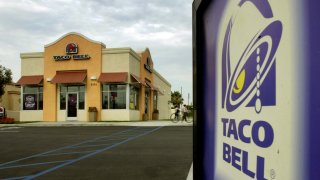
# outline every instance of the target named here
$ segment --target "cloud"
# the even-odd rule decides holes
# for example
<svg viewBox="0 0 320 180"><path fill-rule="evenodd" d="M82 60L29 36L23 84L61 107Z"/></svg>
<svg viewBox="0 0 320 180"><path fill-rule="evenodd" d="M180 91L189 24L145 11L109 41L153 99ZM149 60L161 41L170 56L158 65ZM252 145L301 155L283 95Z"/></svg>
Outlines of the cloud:
<svg viewBox="0 0 320 180"><path fill-rule="evenodd" d="M20 52L32 52L43 51L45 45L54 41L63 35L69 32L78 32L92 39L105 43L107 47L131 47L135 50L142 49L149 46L156 69L171 83L173 88L186 87L186 91L192 93L192 1L178 0L171 1L155 0L146 1L144 0L132 0L128 1L116 0L80 0L76 1L66 0L11 0L9 1L0 1L0 63L3 65L12 69L14 74L14 80L20 79Z"/></svg>

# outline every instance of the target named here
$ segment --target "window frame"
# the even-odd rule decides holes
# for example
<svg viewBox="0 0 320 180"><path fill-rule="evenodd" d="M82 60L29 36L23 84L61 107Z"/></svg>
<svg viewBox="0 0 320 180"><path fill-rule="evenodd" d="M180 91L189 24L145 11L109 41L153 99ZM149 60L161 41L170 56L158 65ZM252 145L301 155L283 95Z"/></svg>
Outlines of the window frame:
<svg viewBox="0 0 320 180"><path fill-rule="evenodd" d="M101 84L101 104L102 110L112 110L127 109L127 88L128 84L120 83L103 83L105 84ZM110 104L111 98L112 96L109 95L112 93L123 93L123 94L125 98L122 105L124 104L123 108L111 108L111 102ZM117 87L116 91L115 89L114 91L111 87L112 85L116 85ZM120 91L118 87L118 86L122 86L125 88L120 88ZM103 98L106 97L108 98Z"/></svg>
<svg viewBox="0 0 320 180"><path fill-rule="evenodd" d="M86 85L65 85L61 84L60 86L59 84L59 110L67 110L67 94L70 93L77 93L77 110L85 110L86 106ZM61 97L62 93L65 97L64 106L60 106L62 105L61 98ZM80 95L82 96L83 94L83 106L80 107ZM78 89L71 89L75 87ZM70 92L69 90L70 88Z"/></svg>
<svg viewBox="0 0 320 180"><path fill-rule="evenodd" d="M43 110L43 86L23 86L22 89L22 110L25 111L39 110ZM27 95L31 95L35 98L36 108L34 109L27 109L25 105L26 104L25 97ZM26 90L30 88L30 89L35 89L29 92ZM34 91L35 90L37 91Z"/></svg>
<svg viewBox="0 0 320 180"><path fill-rule="evenodd" d="M129 110L135 110L139 111L140 109L140 88L136 86L132 85L129 85ZM131 98L132 94L134 96L133 99L133 104L134 108L131 108L131 102L132 104L131 100L132 96ZM132 93L133 92L135 93Z"/></svg>

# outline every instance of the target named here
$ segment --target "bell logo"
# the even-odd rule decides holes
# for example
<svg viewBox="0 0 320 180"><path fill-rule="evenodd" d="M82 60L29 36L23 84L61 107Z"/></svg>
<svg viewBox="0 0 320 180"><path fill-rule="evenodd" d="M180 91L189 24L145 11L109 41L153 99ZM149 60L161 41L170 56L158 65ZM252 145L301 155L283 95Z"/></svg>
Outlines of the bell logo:
<svg viewBox="0 0 320 180"><path fill-rule="evenodd" d="M78 48L77 44L73 43L69 43L68 45L67 43L66 50L66 54L77 54L78 52Z"/></svg>
<svg viewBox="0 0 320 180"><path fill-rule="evenodd" d="M232 36L233 33L240 33L233 31L233 26L239 14L235 13L229 21L224 37L222 52L222 108L226 108L229 113L235 110L240 106L245 107L254 107L256 113L260 113L263 106L272 106L276 105L276 54L280 41L282 33L282 23L278 20L273 20L273 15L271 7L268 1L262 0L243 0L237 5L241 9L246 4L251 3L258 11L257 17L261 17L264 22L265 19L267 23L264 27L259 27L255 33L251 33L250 37L251 41L247 43L246 47L239 58L230 59L230 51L237 47L231 46L230 42L232 38L237 38L240 36Z"/></svg>

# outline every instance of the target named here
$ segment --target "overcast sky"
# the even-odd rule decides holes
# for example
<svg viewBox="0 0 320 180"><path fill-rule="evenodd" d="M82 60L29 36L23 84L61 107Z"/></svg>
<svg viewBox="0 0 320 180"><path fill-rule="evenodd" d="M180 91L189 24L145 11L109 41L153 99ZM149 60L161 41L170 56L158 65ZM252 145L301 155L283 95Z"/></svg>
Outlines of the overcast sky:
<svg viewBox="0 0 320 180"><path fill-rule="evenodd" d="M192 0L81 0L0 0L0 64L5 66L13 71L13 78L15 82L20 78L21 74L20 52L44 52L44 46L56 40L68 32L77 32L86 36L91 39L102 42L108 47L130 47L134 50L141 50L147 47L150 49L155 69L167 79L172 84L172 91L180 90L181 86L183 91L184 102L188 104L188 93L190 93L190 104L192 100Z"/></svg>

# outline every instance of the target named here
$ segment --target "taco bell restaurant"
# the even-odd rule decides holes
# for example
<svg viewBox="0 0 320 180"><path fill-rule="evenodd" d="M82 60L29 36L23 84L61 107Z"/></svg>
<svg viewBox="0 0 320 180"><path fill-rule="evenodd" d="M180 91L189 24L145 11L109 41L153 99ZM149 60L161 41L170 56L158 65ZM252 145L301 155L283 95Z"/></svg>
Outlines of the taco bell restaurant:
<svg viewBox="0 0 320 180"><path fill-rule="evenodd" d="M21 85L21 102L20 121L121 121L126 121L168 119L170 115L171 84L154 69L154 64L148 47L142 51L135 51L130 48L109 48L103 43L89 39L81 34L72 32L65 35L53 42L44 46L44 52L35 52L21 53L21 77L16 84Z"/></svg>

